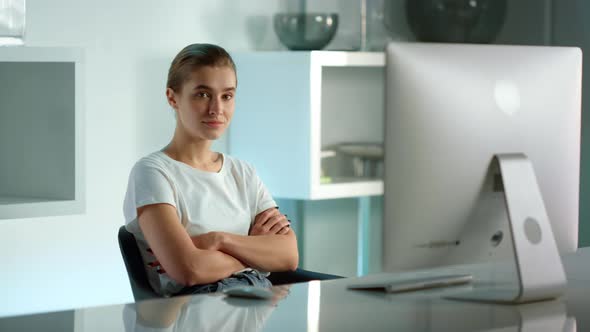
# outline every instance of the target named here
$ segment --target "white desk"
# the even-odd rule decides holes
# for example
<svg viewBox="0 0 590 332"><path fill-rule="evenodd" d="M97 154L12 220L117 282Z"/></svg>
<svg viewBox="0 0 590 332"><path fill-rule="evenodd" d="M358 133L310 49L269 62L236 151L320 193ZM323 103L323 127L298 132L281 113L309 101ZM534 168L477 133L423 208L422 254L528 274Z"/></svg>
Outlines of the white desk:
<svg viewBox="0 0 590 332"><path fill-rule="evenodd" d="M557 300L523 305L495 305L445 300L440 297L457 289L434 290L401 294L387 294L380 292L347 290L346 285L351 281L346 279L292 285L289 289L276 287L277 299L273 302L229 298L216 294L181 297L150 301L134 304L108 306L53 313L6 318L0 319L0 331L74 331L78 332L119 331L345 331L556 331L590 331L590 248L579 250L577 254L564 257L564 264L568 278L568 289L566 295Z"/></svg>

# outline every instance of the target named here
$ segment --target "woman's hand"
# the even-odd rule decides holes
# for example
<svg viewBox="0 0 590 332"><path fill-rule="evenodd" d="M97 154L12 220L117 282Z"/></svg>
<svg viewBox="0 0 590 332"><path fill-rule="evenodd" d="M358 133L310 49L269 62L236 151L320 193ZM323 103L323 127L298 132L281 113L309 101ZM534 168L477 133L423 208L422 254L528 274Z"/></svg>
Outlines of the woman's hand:
<svg viewBox="0 0 590 332"><path fill-rule="evenodd" d="M290 285L283 285L273 286L271 289L273 295L271 299L272 304L276 306L279 302L290 294L290 289L292 285L288 284Z"/></svg>
<svg viewBox="0 0 590 332"><path fill-rule="evenodd" d="M287 234L290 230L290 220L288 220L286 215L281 214L278 208L270 208L258 214L255 218L254 222L250 228L249 235L264 235Z"/></svg>
<svg viewBox="0 0 590 332"><path fill-rule="evenodd" d="M203 234L191 237L193 243L198 249L207 250L216 250L216 251L220 249L225 235L221 232L209 232Z"/></svg>

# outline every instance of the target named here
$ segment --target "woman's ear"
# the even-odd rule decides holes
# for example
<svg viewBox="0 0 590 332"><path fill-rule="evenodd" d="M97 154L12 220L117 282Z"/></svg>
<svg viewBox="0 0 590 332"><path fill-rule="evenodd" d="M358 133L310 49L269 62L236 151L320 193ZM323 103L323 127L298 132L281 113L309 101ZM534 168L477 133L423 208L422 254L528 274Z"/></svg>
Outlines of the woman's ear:
<svg viewBox="0 0 590 332"><path fill-rule="evenodd" d="M177 97L175 93L171 88L167 88L166 91L166 97L169 104L174 110L177 110L178 108L176 97L177 99Z"/></svg>

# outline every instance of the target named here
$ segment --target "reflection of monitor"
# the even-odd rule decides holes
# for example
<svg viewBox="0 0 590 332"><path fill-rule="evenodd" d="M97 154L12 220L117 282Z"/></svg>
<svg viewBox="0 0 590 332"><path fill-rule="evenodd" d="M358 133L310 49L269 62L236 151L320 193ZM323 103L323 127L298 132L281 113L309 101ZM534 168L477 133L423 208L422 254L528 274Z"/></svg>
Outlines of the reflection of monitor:
<svg viewBox="0 0 590 332"><path fill-rule="evenodd" d="M494 155L501 153L523 153L532 164L559 251L563 254L577 249L580 143L581 75L581 51L576 48L529 46L467 45L412 43L391 43L386 50L386 97L383 266L386 272L483 261L496 257L510 257L513 249L508 223L499 224L506 221L505 200L491 189L486 196L484 191L497 185L491 166Z"/></svg>

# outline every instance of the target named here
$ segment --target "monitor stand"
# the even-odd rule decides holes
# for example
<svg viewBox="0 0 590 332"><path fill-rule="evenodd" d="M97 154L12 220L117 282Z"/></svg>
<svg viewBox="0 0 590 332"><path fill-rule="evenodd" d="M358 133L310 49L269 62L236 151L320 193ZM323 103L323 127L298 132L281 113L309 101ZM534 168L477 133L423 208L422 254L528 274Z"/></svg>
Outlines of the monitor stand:
<svg viewBox="0 0 590 332"><path fill-rule="evenodd" d="M463 293L458 293L448 297L452 299L490 302L511 303L515 304L552 299L561 296L565 291L567 283L564 270L551 227L531 162L525 155L519 154L496 154L492 161L492 169L499 169L499 173L506 203L518 278L518 285L512 289L482 288L475 287L470 291Z"/></svg>

